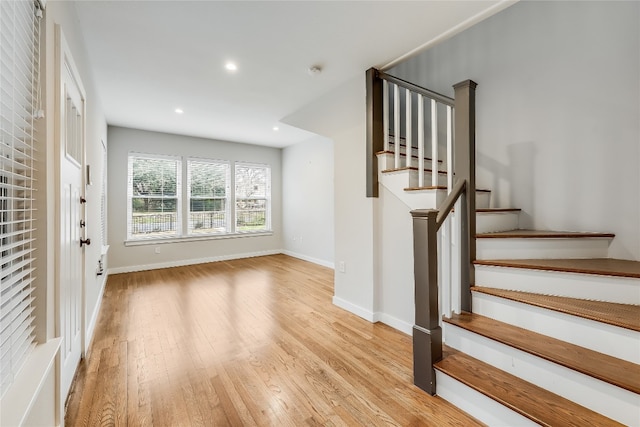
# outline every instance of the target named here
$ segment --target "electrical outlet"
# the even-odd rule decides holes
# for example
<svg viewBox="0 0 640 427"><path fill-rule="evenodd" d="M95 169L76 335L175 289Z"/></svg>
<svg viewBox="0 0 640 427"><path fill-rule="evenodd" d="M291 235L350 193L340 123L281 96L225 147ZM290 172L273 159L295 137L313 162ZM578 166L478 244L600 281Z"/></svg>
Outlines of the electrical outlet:
<svg viewBox="0 0 640 427"><path fill-rule="evenodd" d="M338 268L339 272L344 273L346 272L346 265L344 261L340 261L338 264Z"/></svg>

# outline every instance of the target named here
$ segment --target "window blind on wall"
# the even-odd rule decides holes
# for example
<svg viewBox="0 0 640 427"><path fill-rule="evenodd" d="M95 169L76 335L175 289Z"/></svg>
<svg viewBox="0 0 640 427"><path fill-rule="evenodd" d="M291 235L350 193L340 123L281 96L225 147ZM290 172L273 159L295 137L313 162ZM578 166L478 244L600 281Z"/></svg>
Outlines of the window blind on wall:
<svg viewBox="0 0 640 427"><path fill-rule="evenodd" d="M35 345L34 328L34 288L35 270L34 263L35 237L34 233L35 213L34 165L35 143L34 119L38 108L39 50L39 6L32 1L1 0L0 5L0 265L0 398L8 390L14 378Z"/></svg>

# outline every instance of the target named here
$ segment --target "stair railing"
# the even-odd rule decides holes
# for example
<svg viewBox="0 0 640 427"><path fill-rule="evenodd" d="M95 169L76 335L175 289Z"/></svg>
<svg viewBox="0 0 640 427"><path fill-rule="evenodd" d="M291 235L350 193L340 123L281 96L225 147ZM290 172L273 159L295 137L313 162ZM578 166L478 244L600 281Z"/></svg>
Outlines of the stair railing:
<svg viewBox="0 0 640 427"><path fill-rule="evenodd" d="M400 168L400 87L405 90L407 103L405 110L406 166L411 166L411 120L411 92L418 92L418 164L419 176L423 176L424 148L424 138L420 136L423 125L422 97L430 97L432 104L432 187L437 187L438 154L437 149L437 102L447 105L447 159L446 163L448 196L438 209L419 209L411 212L413 219L415 302L415 320L413 334L414 384L433 395L436 391L435 371L432 365L442 359L442 344L441 315L450 317L452 312L471 311L471 287L474 282L474 261L476 256L475 113L475 82L467 80L454 85L454 100L374 69L369 69L367 75L367 197L378 197L377 160L376 152L390 151L389 130L389 86L393 94L394 166ZM439 269L444 278L439 282ZM453 218L448 216L456 207ZM442 253L438 253L439 245Z"/></svg>
<svg viewBox="0 0 640 427"><path fill-rule="evenodd" d="M367 197L378 197L378 167L376 154L382 151L393 154L393 162L395 170L403 167L418 169L418 187L429 186L435 188L439 186L439 139L440 141L438 110L446 109L445 135L447 148L447 158L442 162L447 174L447 188L453 188L453 171L451 167L451 160L453 136L453 115L454 99L388 74L374 68L366 71L367 85L367 140ZM425 164L426 139L424 132L426 122L430 130L430 146L431 164L429 169ZM425 183L425 172L431 172L431 183ZM425 117L425 104L427 100L429 118ZM405 139L404 152L402 154L401 139ZM414 144L414 121L416 125L415 131L416 144ZM415 152L417 159L415 167L413 160Z"/></svg>

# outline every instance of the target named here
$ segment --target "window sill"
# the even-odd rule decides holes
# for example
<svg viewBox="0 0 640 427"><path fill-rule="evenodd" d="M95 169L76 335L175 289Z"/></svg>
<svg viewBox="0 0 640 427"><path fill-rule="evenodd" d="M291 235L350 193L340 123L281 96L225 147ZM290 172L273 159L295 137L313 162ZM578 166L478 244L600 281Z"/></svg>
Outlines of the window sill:
<svg viewBox="0 0 640 427"><path fill-rule="evenodd" d="M254 232L232 233L213 235L194 236L176 237L169 237L153 238L129 240L124 241L124 246L130 246L153 245L172 243L191 242L213 240L231 239L251 237L272 236L274 231L265 231L263 232Z"/></svg>

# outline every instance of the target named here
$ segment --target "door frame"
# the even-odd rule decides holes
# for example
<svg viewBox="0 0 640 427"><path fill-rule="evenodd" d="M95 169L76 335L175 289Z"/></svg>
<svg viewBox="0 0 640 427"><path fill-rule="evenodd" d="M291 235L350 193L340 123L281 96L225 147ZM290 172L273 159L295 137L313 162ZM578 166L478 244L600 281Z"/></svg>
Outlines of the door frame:
<svg viewBox="0 0 640 427"><path fill-rule="evenodd" d="M80 194L84 196L86 192L86 92L71 53L70 49L60 25L55 23L55 60L54 139L55 201L55 274L55 295L54 299L55 337L62 337L62 317L63 313L60 278L61 270L61 257L60 253L61 241L61 160L66 150L64 135L65 124L63 111L66 107L66 101L63 91L63 74L67 68L80 92L82 103L82 120L81 141L82 149L80 170L81 178ZM86 280L86 263L84 249L81 256L80 317L80 359L85 358L86 301L85 292ZM64 425L64 408L68 395L63 395L62 386L62 348L56 360L56 387L59 407L60 425ZM84 204L80 207L80 218L86 221L86 210Z"/></svg>

